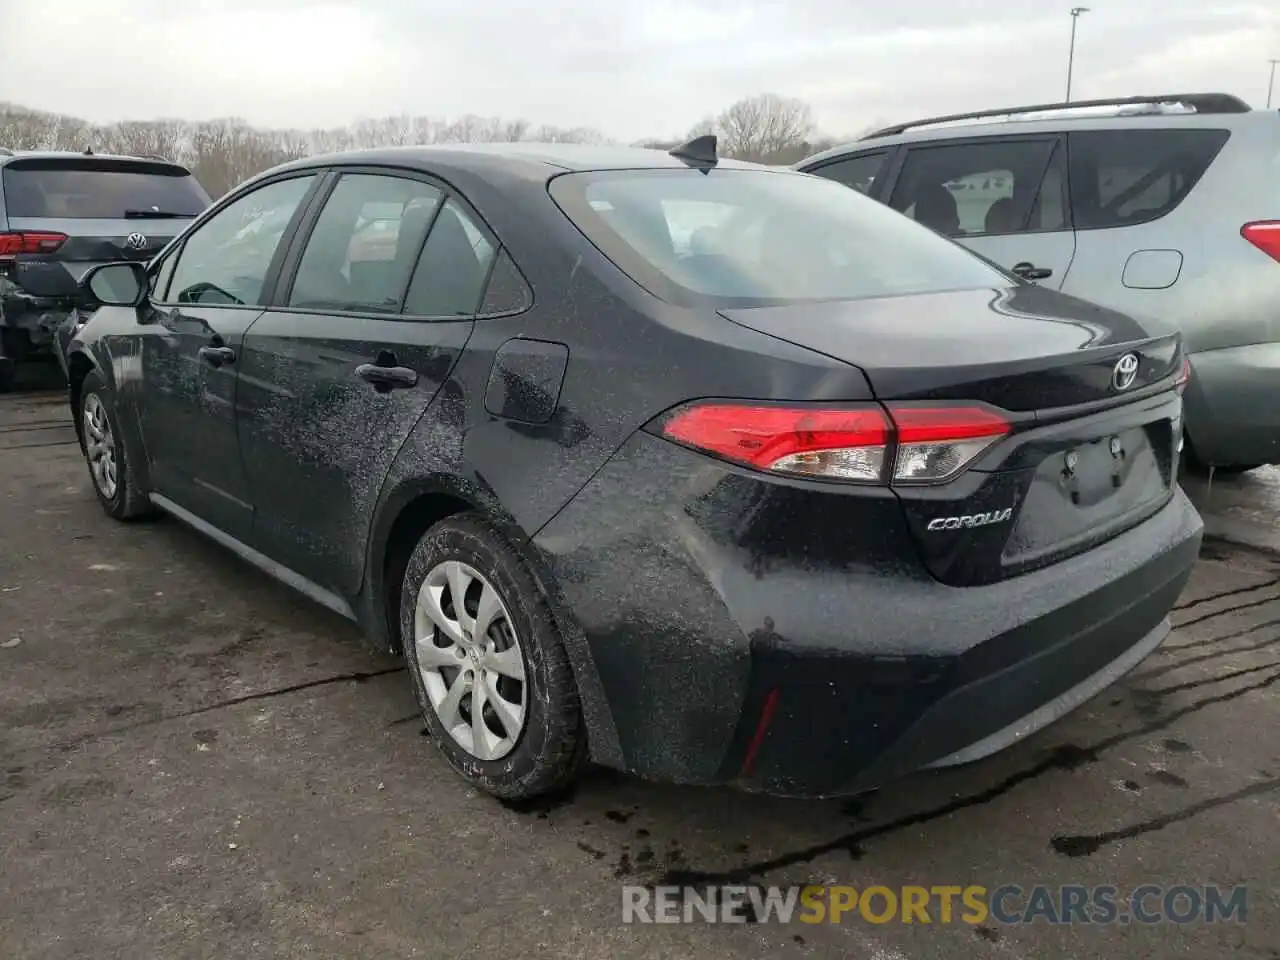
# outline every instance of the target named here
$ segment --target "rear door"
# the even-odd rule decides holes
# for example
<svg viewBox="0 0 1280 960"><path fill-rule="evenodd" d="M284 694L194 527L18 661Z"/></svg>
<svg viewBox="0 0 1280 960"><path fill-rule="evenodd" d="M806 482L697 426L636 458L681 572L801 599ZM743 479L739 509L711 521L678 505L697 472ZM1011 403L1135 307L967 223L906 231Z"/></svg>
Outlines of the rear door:
<svg viewBox="0 0 1280 960"><path fill-rule="evenodd" d="M1077 241L1068 216L1065 146L1057 135L1008 138L987 138L907 146L900 172L892 186L889 203L894 208L969 247L1005 269L1045 286L1060 289L1070 270Z"/></svg>
<svg viewBox="0 0 1280 960"><path fill-rule="evenodd" d="M9 232L45 236L35 248L41 256L60 260L77 279L95 264L119 260L149 260L210 204L208 195L186 168L162 161L73 155L45 157L18 157L5 164L0 179Z"/></svg>
<svg viewBox="0 0 1280 960"><path fill-rule="evenodd" d="M348 169L331 174L331 191L311 226L294 245L273 306L255 323L245 339L237 395L239 434L256 511L254 542L259 549L321 586L349 596L358 591L363 574L365 542L380 487L399 449L449 375L471 333L498 246L460 199L439 182L414 174L379 170Z"/></svg>

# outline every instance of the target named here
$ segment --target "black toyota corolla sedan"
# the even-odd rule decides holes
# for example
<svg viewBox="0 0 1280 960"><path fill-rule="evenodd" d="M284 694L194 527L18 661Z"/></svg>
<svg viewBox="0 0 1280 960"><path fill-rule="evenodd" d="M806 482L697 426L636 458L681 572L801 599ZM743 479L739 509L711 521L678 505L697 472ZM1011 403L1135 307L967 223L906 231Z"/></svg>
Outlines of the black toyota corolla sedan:
<svg viewBox="0 0 1280 960"><path fill-rule="evenodd" d="M993 753L1058 718L1121 677L1158 647L1199 548L1202 523L1176 484L1185 365L1178 337L1150 337L1136 321L1015 278L854 190L810 175L718 159L711 138L671 151L524 144L390 149L312 158L266 172L215 204L147 266L119 262L94 269L81 290L103 306L69 341L70 396L95 489L109 515L123 520L161 509L362 626L376 647L402 652L427 724L449 764L474 784L503 798L528 797L563 787L587 759L649 777L813 797L855 792L917 769L961 763Z"/></svg>

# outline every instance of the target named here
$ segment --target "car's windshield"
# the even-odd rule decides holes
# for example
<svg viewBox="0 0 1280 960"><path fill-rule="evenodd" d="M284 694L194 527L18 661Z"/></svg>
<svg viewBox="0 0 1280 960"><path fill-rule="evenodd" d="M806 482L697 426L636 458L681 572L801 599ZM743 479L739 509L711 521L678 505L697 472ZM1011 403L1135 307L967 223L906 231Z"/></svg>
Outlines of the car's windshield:
<svg viewBox="0 0 1280 960"><path fill-rule="evenodd" d="M1005 286L1015 281L947 239L843 185L819 178L761 170L714 170L709 173L689 169L569 173L552 180L551 195L590 240L631 277L662 299L704 298L736 304L846 299Z"/></svg>

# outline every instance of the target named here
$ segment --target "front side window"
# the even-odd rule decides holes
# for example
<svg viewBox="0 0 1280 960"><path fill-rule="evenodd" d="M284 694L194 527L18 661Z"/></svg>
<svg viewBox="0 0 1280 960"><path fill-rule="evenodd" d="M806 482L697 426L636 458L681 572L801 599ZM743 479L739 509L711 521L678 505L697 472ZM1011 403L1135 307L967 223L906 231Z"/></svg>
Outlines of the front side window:
<svg viewBox="0 0 1280 960"><path fill-rule="evenodd" d="M835 181L784 172L721 169L709 172L666 169L562 174L551 182L552 196L579 229L621 269L656 296L673 301L709 299L727 306L857 298L1007 286L1011 280L970 252Z"/></svg>
<svg viewBox="0 0 1280 960"><path fill-rule="evenodd" d="M1026 231L1056 144L1054 140L990 140L974 143L909 147L902 172L894 187L889 205L944 235L959 238L981 235L1006 235ZM1036 229L1062 229L1063 221L1044 226L1042 221Z"/></svg>
<svg viewBox="0 0 1280 960"><path fill-rule="evenodd" d="M170 280L177 261L179 250L171 252L157 265L151 270L149 282L149 297L154 302L162 302L166 296Z"/></svg>
<svg viewBox="0 0 1280 960"><path fill-rule="evenodd" d="M195 229L183 242L165 298L165 302L213 305L265 305L265 281L282 237L313 183L314 174L270 183L236 199Z"/></svg>
<svg viewBox="0 0 1280 960"><path fill-rule="evenodd" d="M383 175L345 174L331 193L307 241L288 301L291 307L301 309L398 314L425 238L443 191L423 181Z"/></svg>

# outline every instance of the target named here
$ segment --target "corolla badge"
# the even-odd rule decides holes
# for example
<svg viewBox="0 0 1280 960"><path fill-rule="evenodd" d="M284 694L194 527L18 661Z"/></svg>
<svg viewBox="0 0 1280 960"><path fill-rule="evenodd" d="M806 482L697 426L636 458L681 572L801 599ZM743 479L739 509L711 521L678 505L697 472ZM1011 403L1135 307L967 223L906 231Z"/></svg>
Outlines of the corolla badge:
<svg viewBox="0 0 1280 960"><path fill-rule="evenodd" d="M1012 508L967 515L934 518L927 525L927 531L935 531L965 529L979 527L1001 523L1008 521L1012 515Z"/></svg>
<svg viewBox="0 0 1280 960"><path fill-rule="evenodd" d="M1117 391L1123 391L1129 389L1134 383L1137 377L1139 366L1139 359L1137 355L1130 353L1120 358L1113 369L1112 378L1112 386Z"/></svg>
<svg viewBox="0 0 1280 960"><path fill-rule="evenodd" d="M135 232L128 235L126 239L126 244L130 249L141 250L147 246L147 239L145 235L141 233Z"/></svg>

